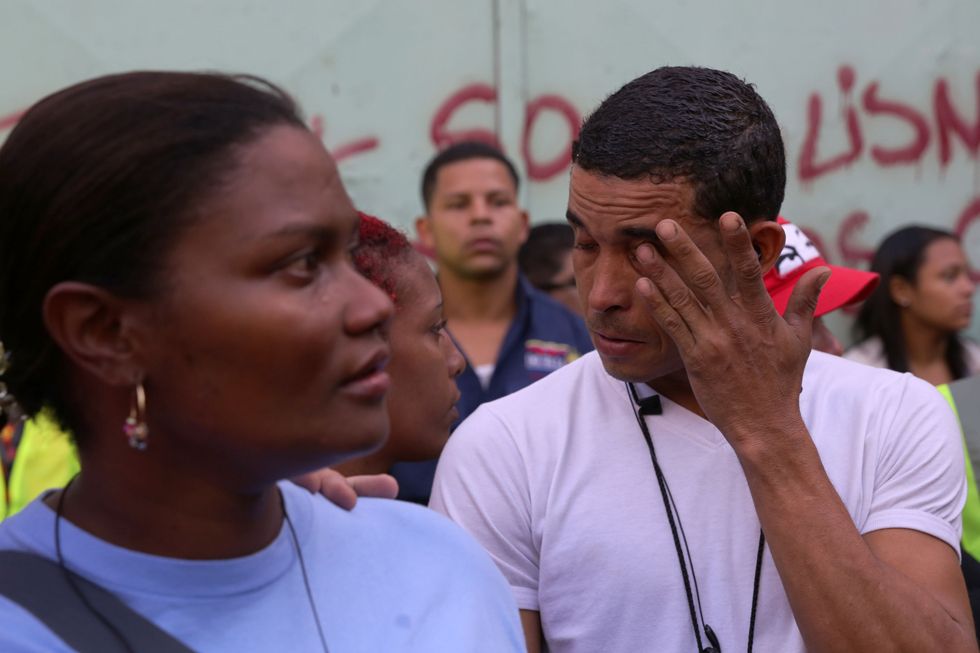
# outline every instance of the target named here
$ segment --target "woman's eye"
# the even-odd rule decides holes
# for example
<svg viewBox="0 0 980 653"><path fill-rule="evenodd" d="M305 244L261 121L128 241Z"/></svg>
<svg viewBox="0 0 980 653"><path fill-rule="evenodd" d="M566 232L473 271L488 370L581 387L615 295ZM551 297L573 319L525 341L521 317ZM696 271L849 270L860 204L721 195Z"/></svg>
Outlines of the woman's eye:
<svg viewBox="0 0 980 653"><path fill-rule="evenodd" d="M320 265L321 261L321 256L319 251L310 251L295 258L285 266L286 271L297 274L308 276L316 272Z"/></svg>
<svg viewBox="0 0 980 653"><path fill-rule="evenodd" d="M443 320L438 323L432 328L433 333L437 334L437 335L441 336L447 325L447 320Z"/></svg>
<svg viewBox="0 0 980 653"><path fill-rule="evenodd" d="M598 246L594 243L586 243L576 242L574 246L575 248L580 250L587 251L592 250Z"/></svg>

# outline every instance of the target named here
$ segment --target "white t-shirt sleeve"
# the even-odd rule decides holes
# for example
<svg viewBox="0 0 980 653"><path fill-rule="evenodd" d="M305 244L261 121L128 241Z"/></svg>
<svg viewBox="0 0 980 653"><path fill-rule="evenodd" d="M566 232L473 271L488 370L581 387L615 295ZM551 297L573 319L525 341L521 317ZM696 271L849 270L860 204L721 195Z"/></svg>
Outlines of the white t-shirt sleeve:
<svg viewBox="0 0 980 653"><path fill-rule="evenodd" d="M888 528L905 528L924 532L946 542L958 552L962 531L961 515L966 499L965 459L959 425L945 398L932 385L906 374L904 386L898 401L883 404L890 407L881 415L881 436L874 482L874 489L869 516L860 530L862 534Z"/></svg>
<svg viewBox="0 0 980 653"><path fill-rule="evenodd" d="M527 473L522 454L506 426L486 405L471 415L453 434L439 460L429 507L447 516L465 529L484 547L508 581L520 609L539 610L538 597L539 548L534 540L532 525L530 491Z"/></svg>

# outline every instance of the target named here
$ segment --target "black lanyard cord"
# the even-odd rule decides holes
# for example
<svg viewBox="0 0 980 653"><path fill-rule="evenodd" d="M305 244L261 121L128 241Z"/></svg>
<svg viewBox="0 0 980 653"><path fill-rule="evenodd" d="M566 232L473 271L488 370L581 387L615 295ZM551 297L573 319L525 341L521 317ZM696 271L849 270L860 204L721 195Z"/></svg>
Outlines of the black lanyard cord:
<svg viewBox="0 0 980 653"><path fill-rule="evenodd" d="M674 517L674 512L671 508L664 476L658 462L649 431L642 417L637 410L634 401L636 394L633 385L628 383L627 386L630 392L630 399L634 414L639 424L649 449L655 473L662 495L677 554L680 563L693 629L697 640L698 652L702 651L701 629L698 623L694 600L680 539Z"/></svg>
<svg viewBox="0 0 980 653"><path fill-rule="evenodd" d="M759 592L762 564L765 545L765 538L764 533L760 527L760 536L755 573L751 611L747 650L748 653L752 653Z"/></svg>
<svg viewBox="0 0 980 653"><path fill-rule="evenodd" d="M681 539L683 543L687 558L691 563L691 576L693 583L694 593L702 625L705 621L700 600L699 586L693 564L693 558L691 555L682 522L678 516L677 520ZM671 491L664 478L664 484L666 488L668 497L674 514L680 515L673 497Z"/></svg>
<svg viewBox="0 0 980 653"><path fill-rule="evenodd" d="M627 383L628 394L634 414L648 447L655 473L661 492L681 570L688 602L692 625L694 631L699 652L715 651L720 653L721 649L718 639L704 618L696 576L687 540L675 502L657 458L650 433L642 414L643 410L638 410L637 405L642 404L632 383ZM756 619L765 541L764 533L760 527L760 536L754 578L747 648L748 653L753 652L755 623ZM699 615L712 648L702 649L701 629L698 623ZM691 560L691 569L689 577L686 560ZM697 609L695 609L695 592L697 599ZM691 580L693 580L694 592L692 592Z"/></svg>

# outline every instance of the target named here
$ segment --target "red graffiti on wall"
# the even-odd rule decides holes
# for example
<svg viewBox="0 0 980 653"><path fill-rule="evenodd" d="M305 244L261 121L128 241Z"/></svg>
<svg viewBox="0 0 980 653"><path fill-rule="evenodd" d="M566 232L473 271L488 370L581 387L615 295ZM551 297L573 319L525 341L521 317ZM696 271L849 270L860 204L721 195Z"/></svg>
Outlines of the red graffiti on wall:
<svg viewBox="0 0 980 653"><path fill-rule="evenodd" d="M863 140L856 112L850 97L855 77L853 69L849 66L842 66L838 72L838 83L844 95L846 105L844 111L850 145L849 150L839 154L821 163L817 163L817 149L822 119L822 101L819 94L813 92L809 99L807 115L807 130L799 161L799 173L801 180L808 181L851 164L860 156L863 146Z"/></svg>
<svg viewBox="0 0 980 653"><path fill-rule="evenodd" d="M568 100L556 94L546 94L529 101L525 108L525 120L521 143L521 154L530 180L545 181L559 174L571 164L571 142L576 138L581 121L578 111ZM497 147L501 147L497 134L490 130L482 128L475 128L454 132L449 129L448 124L456 112L464 106L473 102L492 104L498 101L496 89L488 84L476 83L467 86L450 95L439 107L432 118L430 129L430 137L434 145L440 150L460 141L475 140L489 143ZM569 129L569 137L560 154L548 161L539 161L531 151L532 134L537 120L544 111L554 111L565 121Z"/></svg>
<svg viewBox="0 0 980 653"><path fill-rule="evenodd" d="M436 111L432 119L430 129L430 137L437 149L442 150L460 141L478 141L488 143L499 148L500 144L495 133L487 129L479 128L456 132L450 132L447 125L456 111L466 104L473 102L492 104L497 101L497 90L488 84L477 83L466 86L449 96Z"/></svg>
<svg viewBox="0 0 980 653"><path fill-rule="evenodd" d="M980 219L980 198L976 198L964 209L958 218L954 228L954 232L962 241L966 233L973 223ZM980 282L980 273L975 269L971 271L971 278L976 283Z"/></svg>
<svg viewBox="0 0 980 653"><path fill-rule="evenodd" d="M336 163L339 163L356 155L379 148L380 142L378 138L374 136L360 139L343 144L329 150ZM310 127L314 134L322 140L325 133L325 124L321 115L314 115L310 121Z"/></svg>
<svg viewBox="0 0 980 653"><path fill-rule="evenodd" d="M871 154L875 161L882 166L914 163L921 159L930 142L930 135L928 122L921 113L910 107L895 101L883 100L878 97L878 82L873 82L867 88L863 95L863 105L868 115L888 115L908 123L914 131L914 138L904 147L893 149L887 149L877 146L872 147Z"/></svg>
<svg viewBox="0 0 980 653"><path fill-rule="evenodd" d="M866 211L854 211L844 218L837 232L835 243L845 266L865 268L874 258L875 250L862 242L861 233L872 219ZM952 230L961 240L965 240L968 231L980 223L980 197L974 197L966 206L952 224ZM800 227L821 252L826 260L830 262L829 252L824 246L819 232L811 227ZM980 270L974 268L970 274L975 283L980 283Z"/></svg>
<svg viewBox="0 0 980 653"><path fill-rule="evenodd" d="M526 165L529 178L535 180L546 180L557 175L567 168L571 164L572 144L578 134L578 130L581 124L581 119L575 108L565 99L556 95L543 95L527 104L525 124L522 140L522 155ZM566 122L569 129L569 137L562 152L550 161L542 163L537 161L532 155L530 144L532 131L536 120L541 112L547 110L551 110L562 116Z"/></svg>
<svg viewBox="0 0 980 653"><path fill-rule="evenodd" d="M842 222L837 235L837 245L842 257L847 265L857 266L871 261L875 252L857 241L860 234L871 218L865 211L855 211L846 217Z"/></svg>
<svg viewBox="0 0 980 653"><path fill-rule="evenodd" d="M949 97L948 82L942 78L937 81L934 93L934 105L938 126L940 146L940 161L943 166L948 165L952 157L950 134L954 133L962 139L972 157L976 159L980 148L980 72L976 77L977 98L977 112L976 121L973 126L968 125L958 114Z"/></svg>
<svg viewBox="0 0 980 653"><path fill-rule="evenodd" d="M28 110L24 109L4 116L0 116L0 131L3 131L12 128Z"/></svg>
<svg viewBox="0 0 980 653"><path fill-rule="evenodd" d="M980 73L976 79L977 108L975 121L971 123L962 117L950 99L949 84L945 78L937 79L934 86L933 99L934 129L925 113L910 105L894 99L882 98L879 93L880 85L878 81L871 81L861 94L860 112L852 97L857 75L852 66L844 65L838 69L837 80L843 104L843 116L848 138L847 150L823 160L819 160L818 147L823 121L823 101L819 93L811 93L807 109L807 126L798 161L798 173L801 181L808 182L851 165L861 157L865 148L862 119L886 118L903 123L911 132L907 144L894 148L871 145L870 156L881 167L914 164L922 161L935 132L939 142L939 160L941 167L947 167L952 159L952 143L954 135L961 141L972 158L977 159L980 154Z"/></svg>

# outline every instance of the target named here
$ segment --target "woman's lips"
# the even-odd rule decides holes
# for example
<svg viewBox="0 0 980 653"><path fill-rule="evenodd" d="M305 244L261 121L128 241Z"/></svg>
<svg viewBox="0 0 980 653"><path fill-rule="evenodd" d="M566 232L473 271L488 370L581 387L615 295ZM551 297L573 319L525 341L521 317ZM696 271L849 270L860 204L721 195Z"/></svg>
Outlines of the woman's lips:
<svg viewBox="0 0 980 653"><path fill-rule="evenodd" d="M386 348L379 350L374 354L353 374L342 383L341 389L344 393L357 398L366 399L378 399L383 398L390 388L390 376L383 370L388 361L388 353Z"/></svg>
<svg viewBox="0 0 980 653"><path fill-rule="evenodd" d="M381 369L366 376L344 384L341 388L344 393L357 398L366 399L381 399L386 395L390 388L390 376Z"/></svg>
<svg viewBox="0 0 980 653"><path fill-rule="evenodd" d="M639 341L608 336L600 332L593 330L595 347L602 356L609 358L623 358L636 353L643 343Z"/></svg>

